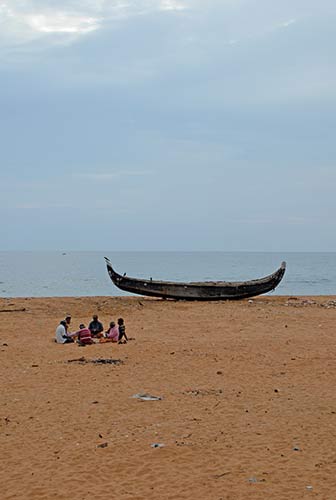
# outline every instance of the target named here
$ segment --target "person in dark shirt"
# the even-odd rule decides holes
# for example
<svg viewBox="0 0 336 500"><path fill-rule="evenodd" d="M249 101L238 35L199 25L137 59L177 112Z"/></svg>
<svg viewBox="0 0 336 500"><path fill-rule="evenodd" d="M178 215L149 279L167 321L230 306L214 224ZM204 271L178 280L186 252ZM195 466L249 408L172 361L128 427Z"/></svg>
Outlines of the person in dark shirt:
<svg viewBox="0 0 336 500"><path fill-rule="evenodd" d="M98 320L98 316L97 315L93 315L93 318L88 327L90 331L92 336L98 338L103 336L103 329L104 331L103 324Z"/></svg>
<svg viewBox="0 0 336 500"><path fill-rule="evenodd" d="M118 326L119 332L118 343L126 343L128 340L125 329L125 326L123 318L119 318L118 321ZM124 341L121 339L125 338L125 340Z"/></svg>
<svg viewBox="0 0 336 500"><path fill-rule="evenodd" d="M66 314L65 319L64 318L65 326L64 324L67 334L70 334L69 330L71 322L71 316L70 314Z"/></svg>

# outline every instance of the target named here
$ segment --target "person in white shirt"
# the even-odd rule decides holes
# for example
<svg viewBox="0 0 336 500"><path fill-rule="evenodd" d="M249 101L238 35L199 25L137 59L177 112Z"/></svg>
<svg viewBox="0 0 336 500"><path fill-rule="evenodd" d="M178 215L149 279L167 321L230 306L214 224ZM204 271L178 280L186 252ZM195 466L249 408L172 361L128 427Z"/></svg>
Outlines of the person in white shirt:
<svg viewBox="0 0 336 500"><path fill-rule="evenodd" d="M55 342L63 344L66 343L73 343L74 341L72 337L68 334L67 333L66 323L63 319L56 329L55 336Z"/></svg>

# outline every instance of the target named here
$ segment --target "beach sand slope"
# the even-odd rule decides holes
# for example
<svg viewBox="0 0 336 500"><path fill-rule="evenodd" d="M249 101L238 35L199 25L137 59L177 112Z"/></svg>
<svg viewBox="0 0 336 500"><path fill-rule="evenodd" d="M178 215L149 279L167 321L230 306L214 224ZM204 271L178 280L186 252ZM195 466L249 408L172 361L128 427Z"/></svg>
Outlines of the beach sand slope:
<svg viewBox="0 0 336 500"><path fill-rule="evenodd" d="M335 297L277 297L265 296L248 301L201 303L166 301L137 297L98 297L0 299L0 342L1 402L0 425L0 479L2 499L133 499L286 500L310 498L328 500L336 499L336 369L336 302ZM124 317L128 336L135 338L125 345L99 344L82 348L75 344L57 345L53 340L56 326L68 311L72 313L72 324L75 330L82 321L87 324L96 312L106 328L112 319ZM144 393L160 396L161 400L145 401L131 396ZM99 358L122 360L121 364L102 364L89 362Z"/></svg>

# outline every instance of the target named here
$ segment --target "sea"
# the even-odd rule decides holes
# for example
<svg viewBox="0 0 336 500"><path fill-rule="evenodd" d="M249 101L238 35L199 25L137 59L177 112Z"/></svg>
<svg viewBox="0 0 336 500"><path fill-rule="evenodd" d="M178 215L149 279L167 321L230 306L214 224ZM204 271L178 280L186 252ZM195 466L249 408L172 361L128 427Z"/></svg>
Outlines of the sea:
<svg viewBox="0 0 336 500"><path fill-rule="evenodd" d="M283 280L270 295L336 295L336 253L301 253L283 252L279 253L261 252L147 252L117 252L116 251L60 251L38 252L34 251L16 252L0 251L0 297L39 297L94 296L113 296L130 295L115 287L107 273L104 256L109 258L115 270L121 274L144 279L179 281L209 281L213 280L242 281L259 278L272 273L279 267L282 261L286 261L287 267Z"/></svg>

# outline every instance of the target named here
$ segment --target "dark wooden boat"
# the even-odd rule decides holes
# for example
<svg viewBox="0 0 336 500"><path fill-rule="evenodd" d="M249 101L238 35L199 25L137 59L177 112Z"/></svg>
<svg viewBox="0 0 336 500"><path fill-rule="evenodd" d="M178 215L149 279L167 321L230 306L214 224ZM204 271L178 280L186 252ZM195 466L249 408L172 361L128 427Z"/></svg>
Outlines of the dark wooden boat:
<svg viewBox="0 0 336 500"><path fill-rule="evenodd" d="M158 281L143 279L132 278L127 276L118 274L112 267L110 260L105 257L108 273L113 283L122 290L137 294L156 297L160 297L166 299L189 300L201 300L205 301L214 300L225 300L242 299L255 296L266 293L276 288L282 279L284 275L286 267L286 263L282 262L280 268L272 274L262 278L249 281L239 282L212 281L202 282L180 282Z"/></svg>

